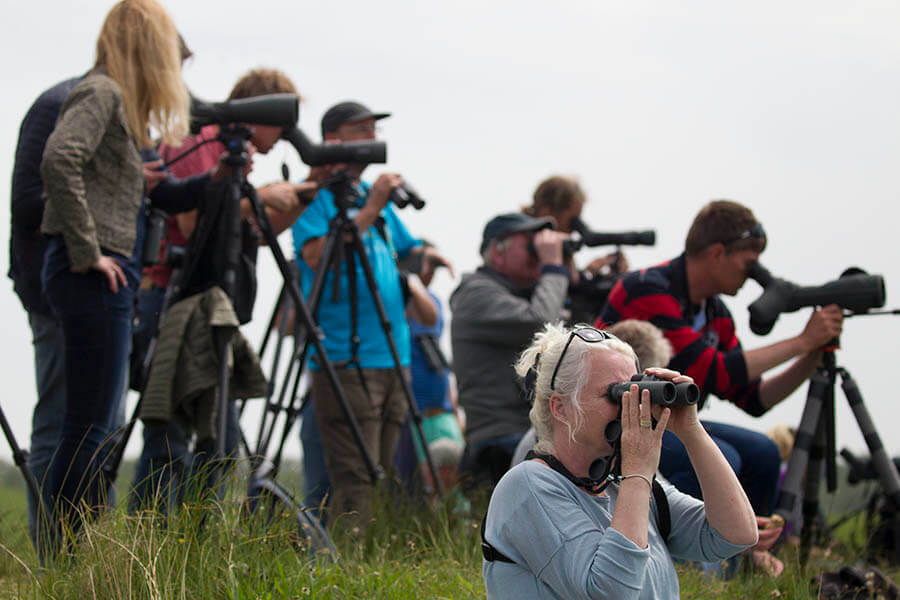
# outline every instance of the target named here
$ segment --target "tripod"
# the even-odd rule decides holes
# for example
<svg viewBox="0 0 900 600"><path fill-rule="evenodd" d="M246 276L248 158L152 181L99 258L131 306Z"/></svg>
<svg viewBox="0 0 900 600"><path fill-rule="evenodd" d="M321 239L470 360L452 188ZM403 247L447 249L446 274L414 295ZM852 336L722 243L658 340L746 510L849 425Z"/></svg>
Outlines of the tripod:
<svg viewBox="0 0 900 600"><path fill-rule="evenodd" d="M313 311L318 311L325 288L325 280L329 270L333 270L333 301L337 301L341 291L342 269L346 269L346 273L351 326L351 345L350 358L338 365L342 367L355 367L359 373L363 389L368 393L368 388L363 377L357 353L361 343L357 329L359 308L359 298L357 292L357 263L362 272L367 289L371 297L391 357L393 370L406 399L410 418L424 450L424 456L438 495L443 491L431 456L428 450L422 426L422 418L414 399L410 383L403 370L396 344L391 332L392 326L379 291L374 272L356 222L348 214L348 210L355 207L357 196L356 187L350 175L343 170L326 183L333 195L336 213L329 223L329 228L324 240L318 266L312 282L308 297ZM308 342L297 356L296 364L303 365L308 349ZM295 391L300 375L298 370L295 381ZM324 365L323 357L319 355L320 362Z"/></svg>
<svg viewBox="0 0 900 600"><path fill-rule="evenodd" d="M799 498L803 498L803 528L801 538L801 564L805 565L808 559L814 530L813 524L819 509L819 490L823 460L825 464L828 491L833 492L837 486L835 454L835 385L838 374L842 381L841 386L871 454L872 461L888 500L900 510L900 474L885 450L855 380L846 369L837 365L835 353L838 347L838 340L825 348L822 364L811 377L807 398L775 512L787 519L791 515Z"/></svg>

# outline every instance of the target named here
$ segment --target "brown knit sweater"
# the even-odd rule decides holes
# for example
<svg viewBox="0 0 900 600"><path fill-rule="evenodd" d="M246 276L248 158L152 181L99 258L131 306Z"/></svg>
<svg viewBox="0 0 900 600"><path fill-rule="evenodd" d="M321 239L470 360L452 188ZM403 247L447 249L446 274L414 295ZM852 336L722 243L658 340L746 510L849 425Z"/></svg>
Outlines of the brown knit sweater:
<svg viewBox="0 0 900 600"><path fill-rule="evenodd" d="M132 253L136 236L136 222L144 187L141 156L126 123L119 86L105 74L95 70L77 85L64 102L57 124L46 145L41 170L46 192L46 204L41 231L48 234L62 234L69 254L71 268L76 271L86 270L100 258L101 248L127 256Z"/></svg>

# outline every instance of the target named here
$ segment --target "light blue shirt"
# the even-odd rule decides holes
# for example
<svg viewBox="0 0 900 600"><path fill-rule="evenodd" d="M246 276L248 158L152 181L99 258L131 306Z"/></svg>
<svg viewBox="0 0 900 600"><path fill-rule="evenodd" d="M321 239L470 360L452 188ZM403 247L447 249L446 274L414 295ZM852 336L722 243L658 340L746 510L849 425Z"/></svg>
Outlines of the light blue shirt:
<svg viewBox="0 0 900 600"><path fill-rule="evenodd" d="M396 261L397 256L402 257L421 243L411 236L392 208L390 203L380 213L385 222L384 236L373 226L360 233L390 325L402 367L410 364L410 335L405 316L403 296ZM351 320L349 282L346 264L342 264L338 300L333 302L333 269L329 269L318 313L314 315L325 336L324 347L332 363L351 359ZM358 357L362 368L392 368L394 363L378 317L373 298L368 289L362 267L357 259L355 267L358 314L357 332L360 339ZM315 273L302 259L302 247L308 240L327 235L330 221L338 212L331 192L323 188L292 227L294 246L301 277L301 288L308 299ZM348 210L348 216L352 219L367 199L370 186L363 182L357 189L357 206ZM321 368L313 361L310 368L315 369Z"/></svg>
<svg viewBox="0 0 900 600"><path fill-rule="evenodd" d="M483 574L489 599L564 599L587 598L636 599L678 599L679 585L672 557L709 562L723 560L748 547L730 543L708 524L703 503L678 491L668 484L663 484L670 507L671 530L667 544L656 529L656 505L651 494L647 549L642 549L610 526L618 491L617 485L612 484L606 489L607 496L597 497L586 494L559 473L536 461L524 461L505 474L492 494L486 522L486 540L515 563L483 561Z"/></svg>

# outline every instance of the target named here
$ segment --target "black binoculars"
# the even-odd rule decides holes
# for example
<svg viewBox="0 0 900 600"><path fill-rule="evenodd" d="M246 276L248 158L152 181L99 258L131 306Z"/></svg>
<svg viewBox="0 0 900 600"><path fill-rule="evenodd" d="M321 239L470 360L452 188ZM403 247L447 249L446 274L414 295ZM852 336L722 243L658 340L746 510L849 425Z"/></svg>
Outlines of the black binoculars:
<svg viewBox="0 0 900 600"><path fill-rule="evenodd" d="M623 394L629 390L634 383L638 386L640 395L647 389L650 393L651 403L663 406L681 406L697 404L701 392L696 384L688 382L675 383L661 379L653 375L645 374L635 374L630 381L610 384L608 391L611 401L621 405Z"/></svg>

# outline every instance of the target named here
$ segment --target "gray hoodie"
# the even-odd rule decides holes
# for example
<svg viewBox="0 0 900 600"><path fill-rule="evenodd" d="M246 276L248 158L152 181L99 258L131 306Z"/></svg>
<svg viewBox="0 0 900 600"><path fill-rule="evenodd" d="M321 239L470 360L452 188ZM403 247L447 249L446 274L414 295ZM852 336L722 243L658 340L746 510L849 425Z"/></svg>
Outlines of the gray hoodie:
<svg viewBox="0 0 900 600"><path fill-rule="evenodd" d="M528 415L530 407L521 382L512 367L519 354L527 347L533 336L545 323L561 320L568 287L568 277L562 267L545 267L535 286L522 289L489 267L480 267L476 272L465 274L450 299L452 314L451 333L454 368L457 380L459 402L466 412L466 437L469 445L508 435L524 433L530 426Z"/></svg>

